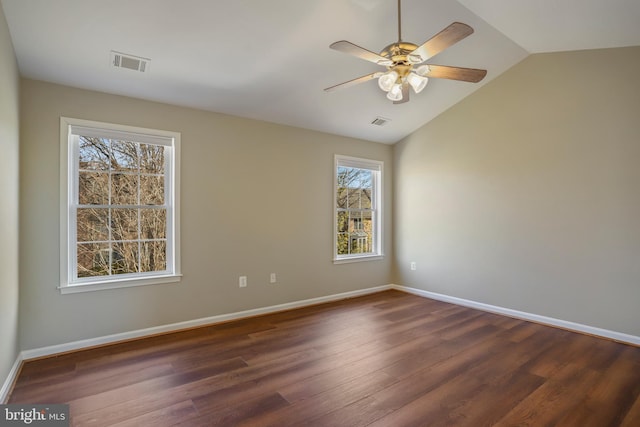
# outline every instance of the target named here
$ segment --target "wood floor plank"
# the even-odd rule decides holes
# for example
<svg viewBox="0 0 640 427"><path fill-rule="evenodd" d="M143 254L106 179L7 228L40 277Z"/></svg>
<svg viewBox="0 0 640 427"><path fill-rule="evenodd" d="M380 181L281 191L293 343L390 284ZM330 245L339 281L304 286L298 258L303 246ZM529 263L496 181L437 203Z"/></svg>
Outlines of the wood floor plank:
<svg viewBox="0 0 640 427"><path fill-rule="evenodd" d="M58 399L52 395L47 399L51 403L66 403L70 404L70 411L72 415L78 415L113 406L124 402L136 400L145 395L150 394L154 394L161 390L168 390L173 388L177 385L174 379L170 376L164 376L151 379L115 389L105 391L101 391L100 385L96 385L96 390L90 394L74 400L66 401ZM15 404L20 402L11 402Z"/></svg>
<svg viewBox="0 0 640 427"><path fill-rule="evenodd" d="M524 399L498 422L495 426L534 425L558 425L559 421L566 413L575 409L587 393L597 382L602 374L592 370L584 370L569 362L558 373L558 377L549 379Z"/></svg>
<svg viewBox="0 0 640 427"><path fill-rule="evenodd" d="M278 393L274 393L243 401L233 405L227 405L226 407L213 410L206 404L201 404L198 399L193 402L199 410L200 414L199 419L208 421L212 425L228 426L237 425L242 422L257 418L266 413L272 412L289 405L289 402Z"/></svg>
<svg viewBox="0 0 640 427"><path fill-rule="evenodd" d="M503 387L513 375L512 371L517 370L522 364L522 357L507 357L503 355L513 353L513 349L517 347L513 342L488 339L464 351L458 351L451 357L422 372L409 376L403 381L373 395L379 405L383 405L393 410L390 414L378 421L374 425L410 425L416 420L422 420L436 426L441 419L451 423L453 418L459 418L457 422L461 422L464 418L478 418L484 414L478 405L475 396L473 401L465 399L462 391L457 390L458 385L465 383L467 387L464 392L479 396L486 392L489 386L500 389L500 393L505 392ZM514 390L510 397L523 394L522 387L515 381L511 386ZM529 386L531 391L539 385L539 381L535 380ZM440 412L443 407L448 409L445 418ZM476 414L472 417L474 408L480 415ZM529 375L526 379L530 381L533 376ZM505 405L504 398L501 407ZM519 379L524 377L520 374Z"/></svg>
<svg viewBox="0 0 640 427"><path fill-rule="evenodd" d="M282 395L292 404L280 410L268 413L264 416L239 424L248 426L263 427L271 426L276 427L286 425L302 425L310 420L331 412L336 408L348 405L364 398L370 394L382 389L394 383L395 379L380 371L375 371L374 373L357 377L351 381L343 382L343 378L323 378L319 381L319 377L315 377L311 380L299 385L298 390L304 389L304 398L298 393L291 393L298 398L294 402L286 394Z"/></svg>
<svg viewBox="0 0 640 427"><path fill-rule="evenodd" d="M200 416L192 401L188 400L176 403L136 417L130 418L120 422L111 425L114 427L136 427L145 426L168 425L173 425L182 422L189 422L196 419Z"/></svg>
<svg viewBox="0 0 640 427"><path fill-rule="evenodd" d="M477 426L488 425L639 426L640 414L640 348L412 295L396 291L386 291L360 297L167 334L25 362L8 402L13 403L68 403L74 426L150 425L157 427L174 425L193 426L239 425L250 426L310 425L315 426Z"/></svg>
<svg viewBox="0 0 640 427"><path fill-rule="evenodd" d="M621 424L620 423L621 427L635 427L640 425L640 396L638 396L632 406L624 417L624 418Z"/></svg>
<svg viewBox="0 0 640 427"><path fill-rule="evenodd" d="M49 396L53 394L58 402L62 402L74 400L94 393L96 381L100 383L101 391L117 390L123 387L141 382L150 379L166 376L174 373L173 367L169 364L161 364L142 367L135 371L129 371L123 374L109 376L96 378L96 375L79 376L67 381L58 381L40 385L36 388L28 388L22 387L14 391L15 398L22 401L37 402L46 402ZM66 383L73 384L73 387L61 387Z"/></svg>
<svg viewBox="0 0 640 427"><path fill-rule="evenodd" d="M474 378L458 376L441 384L381 418L370 424L372 426L413 426L445 424L450 425L457 425L456 420L451 418L457 408L464 404L482 391L483 387L480 381Z"/></svg>
<svg viewBox="0 0 640 427"><path fill-rule="evenodd" d="M443 419L435 422L446 425L449 420L455 420L455 425L482 426L489 426L494 425L509 412L527 396L535 391L544 382L542 378L521 370L515 370L504 375L497 381L484 387L469 400L465 401L449 413L445 423ZM497 406L495 402L501 402ZM506 394L505 390L510 390Z"/></svg>
<svg viewBox="0 0 640 427"><path fill-rule="evenodd" d="M131 399L114 404L97 407L93 410L88 411L72 402L70 407L73 423L77 426L109 426L132 419L136 419L145 415L171 406L176 403L187 401L191 402L186 393L178 387L172 388L159 389L151 393L146 393ZM161 422L154 425L164 425Z"/></svg>
<svg viewBox="0 0 640 427"><path fill-rule="evenodd" d="M620 357L610 365L596 384L588 391L586 396L575 409L562 418L561 423L565 425L595 426L616 425L620 424L628 411L640 394L640 367L637 358L629 348L621 352ZM617 403L616 407L609 405L610 400Z"/></svg>
<svg viewBox="0 0 640 427"><path fill-rule="evenodd" d="M379 372L371 375L359 377L355 380L346 383L342 383L337 387L332 387L322 392L310 391L312 398L304 399L275 411L268 412L259 417L246 420L238 425L245 426L265 427L270 426L277 427L285 425L305 425L310 420L321 416L337 408L359 400L363 397L392 383L394 379L383 373Z"/></svg>

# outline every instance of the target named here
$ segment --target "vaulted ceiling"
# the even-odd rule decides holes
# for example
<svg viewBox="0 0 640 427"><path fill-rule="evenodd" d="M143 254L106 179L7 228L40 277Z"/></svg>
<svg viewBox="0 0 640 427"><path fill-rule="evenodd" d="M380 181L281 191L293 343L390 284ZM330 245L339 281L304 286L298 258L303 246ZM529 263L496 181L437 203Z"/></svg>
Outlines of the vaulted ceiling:
<svg viewBox="0 0 640 427"><path fill-rule="evenodd" d="M432 58L428 63L487 69L487 77L477 84L432 78L425 90L405 104L393 105L373 81L326 94L322 89L384 68L328 48L333 41L347 40L376 52L397 39L397 0L95 0L0 0L8 23L21 76L99 91L185 106L386 143L400 140L532 53L640 45L640 0L403 0L402 29L403 40L421 44L456 20L474 27L475 33ZM151 59L145 73L110 67L111 50ZM390 120L385 126L375 126L370 123L379 116Z"/></svg>

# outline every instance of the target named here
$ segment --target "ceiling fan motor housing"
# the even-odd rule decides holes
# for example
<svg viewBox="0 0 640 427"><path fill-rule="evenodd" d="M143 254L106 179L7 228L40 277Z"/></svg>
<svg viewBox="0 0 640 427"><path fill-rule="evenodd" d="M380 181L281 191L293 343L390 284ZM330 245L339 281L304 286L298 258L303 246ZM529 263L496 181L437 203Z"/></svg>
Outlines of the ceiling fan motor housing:
<svg viewBox="0 0 640 427"><path fill-rule="evenodd" d="M412 52L418 48L418 46L412 43L400 41L400 42L393 43L385 47L379 54L392 60L395 64L404 63L409 64L408 55Z"/></svg>
<svg viewBox="0 0 640 427"><path fill-rule="evenodd" d="M415 50L418 46L412 43L400 41L386 46L380 53L381 56L391 59L393 61L393 65L386 67L390 70L393 70L397 72L400 78L406 77L412 69L413 62L408 59L408 55Z"/></svg>

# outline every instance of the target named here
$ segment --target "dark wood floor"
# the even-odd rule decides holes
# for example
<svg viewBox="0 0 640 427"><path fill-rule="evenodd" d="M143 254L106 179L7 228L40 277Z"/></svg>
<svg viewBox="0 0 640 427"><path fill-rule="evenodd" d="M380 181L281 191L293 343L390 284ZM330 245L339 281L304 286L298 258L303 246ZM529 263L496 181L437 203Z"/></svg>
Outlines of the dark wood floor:
<svg viewBox="0 0 640 427"><path fill-rule="evenodd" d="M73 425L190 426L350 426L516 426L640 426L640 348L414 296L392 290L363 297L130 342L24 363L9 403L69 403Z"/></svg>

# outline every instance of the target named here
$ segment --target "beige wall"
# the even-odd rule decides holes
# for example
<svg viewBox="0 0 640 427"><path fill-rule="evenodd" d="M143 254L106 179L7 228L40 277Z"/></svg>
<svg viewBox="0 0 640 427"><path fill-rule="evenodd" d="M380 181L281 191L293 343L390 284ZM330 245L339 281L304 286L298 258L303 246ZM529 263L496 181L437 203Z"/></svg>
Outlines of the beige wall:
<svg viewBox="0 0 640 427"><path fill-rule="evenodd" d="M21 177L23 181L21 204L21 291L20 312L22 348L29 349L250 309L388 284L391 270L391 207L392 147L385 145L207 112L66 87L23 79L21 90L22 114ZM59 116L64 116L182 132L182 173L181 177L182 269L184 275L182 283L63 295L56 290L59 274ZM333 157L336 153L385 161L386 258L381 261L336 265L332 263L332 215ZM248 288L240 289L237 283L240 275L248 275ZM268 284L271 271L277 273L278 284Z"/></svg>
<svg viewBox="0 0 640 427"><path fill-rule="evenodd" d="M401 284L425 290L640 336L640 87L640 47L532 55L394 147L395 171L394 239L397 264L396 280ZM417 271L409 271L409 262L417 261Z"/></svg>
<svg viewBox="0 0 640 427"><path fill-rule="evenodd" d="M19 245L18 238L19 163L19 77L16 60L4 14L0 5L0 154L0 231L1 240L0 249L0 388L5 381L18 354L18 249Z"/></svg>

